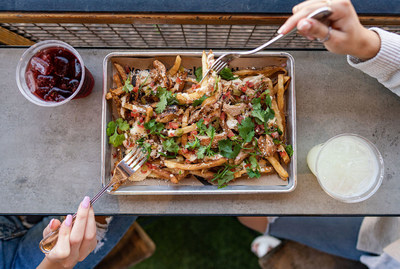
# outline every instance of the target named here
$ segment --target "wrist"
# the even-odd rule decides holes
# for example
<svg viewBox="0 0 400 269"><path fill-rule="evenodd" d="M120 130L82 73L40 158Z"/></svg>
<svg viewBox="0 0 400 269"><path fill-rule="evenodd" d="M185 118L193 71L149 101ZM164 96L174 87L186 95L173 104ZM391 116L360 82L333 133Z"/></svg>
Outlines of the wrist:
<svg viewBox="0 0 400 269"><path fill-rule="evenodd" d="M375 57L378 53L380 49L380 38L378 34L374 31L363 28L364 29L360 39L358 42L357 50L353 53L351 53L351 55L360 59L363 61L365 61Z"/></svg>

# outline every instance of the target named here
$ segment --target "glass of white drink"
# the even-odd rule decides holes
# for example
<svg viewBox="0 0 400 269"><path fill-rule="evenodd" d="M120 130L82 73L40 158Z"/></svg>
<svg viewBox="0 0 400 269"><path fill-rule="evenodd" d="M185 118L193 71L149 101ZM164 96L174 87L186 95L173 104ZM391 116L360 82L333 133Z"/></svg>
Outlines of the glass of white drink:
<svg viewBox="0 0 400 269"><path fill-rule="evenodd" d="M307 162L310 169L317 178L324 191L332 197L343 202L352 203L359 202L367 199L373 195L381 185L384 174L384 165L382 156L375 146L369 141L363 137L355 134L346 134L348 133L335 136L323 144L317 145L310 150L307 157Z"/></svg>

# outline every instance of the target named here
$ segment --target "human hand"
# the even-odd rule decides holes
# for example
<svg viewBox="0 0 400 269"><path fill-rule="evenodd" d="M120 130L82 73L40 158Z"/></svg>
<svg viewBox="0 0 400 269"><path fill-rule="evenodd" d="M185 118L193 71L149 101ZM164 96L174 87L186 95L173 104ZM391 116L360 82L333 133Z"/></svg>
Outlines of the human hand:
<svg viewBox="0 0 400 269"><path fill-rule="evenodd" d="M340 54L348 54L364 60L372 58L380 51L380 40L379 35L375 32L364 28L361 24L354 8L349 0L310 0L301 3L293 7L293 14L282 26L278 31L280 34L286 34L296 26L300 34L311 40L317 38L321 40L328 38L324 43L325 46L329 51ZM330 22L331 30L324 24L314 19L310 19L306 18L309 14L317 9L328 5L332 9L332 14L329 18Z"/></svg>
<svg viewBox="0 0 400 269"><path fill-rule="evenodd" d="M93 208L90 205L90 197L85 197L79 206L74 224L72 226L72 216L68 214L62 225L58 219L53 219L45 229L43 232L43 237L55 230L61 225L57 242L53 249L48 253L38 268L73 268L79 261L83 261L95 248L97 243L96 236L96 226Z"/></svg>

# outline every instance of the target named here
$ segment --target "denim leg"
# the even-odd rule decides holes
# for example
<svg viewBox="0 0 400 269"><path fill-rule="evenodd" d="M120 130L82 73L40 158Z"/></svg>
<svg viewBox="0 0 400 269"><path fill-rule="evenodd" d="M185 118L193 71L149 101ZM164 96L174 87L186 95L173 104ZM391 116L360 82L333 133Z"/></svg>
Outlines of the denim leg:
<svg viewBox="0 0 400 269"><path fill-rule="evenodd" d="M39 247L39 243L43 236L43 231L47 226L52 218L58 218L56 217L48 216L31 228L28 231L21 239L17 248L14 260L13 267L11 268L22 268L20 269L29 268L35 268L38 266L45 256L41 251Z"/></svg>
<svg viewBox="0 0 400 269"><path fill-rule="evenodd" d="M276 237L295 241L327 253L343 257L349 259L359 261L361 255L370 253L363 252L356 249L358 235L363 218L364 217L279 217L269 227L269 234Z"/></svg>
<svg viewBox="0 0 400 269"><path fill-rule="evenodd" d="M15 216L0 216L0 269L7 269L12 268L12 265L18 245L22 237L26 233L26 229L23 226L20 220Z"/></svg>
<svg viewBox="0 0 400 269"><path fill-rule="evenodd" d="M33 268L39 265L45 256L39 249L39 243L43 236L42 234L44 229L48 224L52 217L45 217L43 221L37 224L29 230L25 236L20 241L14 262L14 268ZM74 268L94 268L112 249L118 242L137 218L136 216L114 216L108 227L108 230L105 236L104 245L95 253L92 252L85 260L77 264Z"/></svg>
<svg viewBox="0 0 400 269"><path fill-rule="evenodd" d="M137 216L125 215L119 216L114 216L108 227L108 230L105 236L104 240L104 244L97 252L93 252L83 261L77 264L74 268L77 269L85 269L94 268L113 248L119 241L127 231L130 227L136 220Z"/></svg>

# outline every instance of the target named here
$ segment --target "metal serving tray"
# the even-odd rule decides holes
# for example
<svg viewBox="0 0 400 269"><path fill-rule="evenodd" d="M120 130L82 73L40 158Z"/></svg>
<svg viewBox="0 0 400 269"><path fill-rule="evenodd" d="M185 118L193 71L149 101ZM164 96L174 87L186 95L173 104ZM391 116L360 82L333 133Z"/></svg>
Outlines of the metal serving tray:
<svg viewBox="0 0 400 269"><path fill-rule="evenodd" d="M247 184L252 181L242 181L237 185L230 185L224 188L219 189L215 186L203 180L183 180L181 183L177 184L154 179L149 179L139 182L129 183L122 186L114 192L109 192L110 194L119 195L189 195L214 194L218 195L227 194L283 193L290 192L295 189L297 182L297 157L296 134L296 110L294 72L294 59L290 54L283 52L261 52L254 55L248 56L234 60L230 65L231 68L259 68L272 65L285 65L291 78L289 87L285 94L287 102L286 115L286 132L287 142L293 146L294 153L291 162L287 168L289 175L288 181L273 185L261 183L253 184ZM108 54L103 61L103 86L102 117L101 180L104 187L110 180L113 167L111 150L112 146L108 144L108 138L106 134L106 127L108 122L112 120L110 104L106 101L105 96L108 91L113 85L113 81L112 77L115 72L112 62L116 62L129 65L133 67L147 65L145 68L149 67L151 62L156 58L165 64L168 69L174 63L175 57L179 54L182 58L182 65L191 71L195 67L201 66L201 52L179 51L169 51L153 52L133 51L131 52L116 52ZM217 57L227 51L222 51L213 53ZM188 64L185 64L185 58Z"/></svg>

